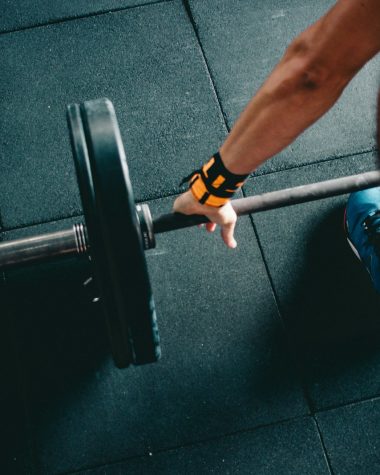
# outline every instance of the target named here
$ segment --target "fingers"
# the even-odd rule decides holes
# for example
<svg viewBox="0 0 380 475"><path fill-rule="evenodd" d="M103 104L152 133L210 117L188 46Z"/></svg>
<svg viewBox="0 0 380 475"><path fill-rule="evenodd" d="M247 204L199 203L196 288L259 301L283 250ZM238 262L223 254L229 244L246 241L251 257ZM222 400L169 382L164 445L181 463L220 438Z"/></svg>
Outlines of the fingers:
<svg viewBox="0 0 380 475"><path fill-rule="evenodd" d="M208 223L206 223L206 228L208 232L214 232L216 228L217 224L212 222Z"/></svg>
<svg viewBox="0 0 380 475"><path fill-rule="evenodd" d="M223 226L222 225L221 234L222 238L225 243L229 248L233 249L237 247L237 243L234 237L234 231L236 223L236 220L232 222Z"/></svg>
<svg viewBox="0 0 380 475"><path fill-rule="evenodd" d="M208 232L214 232L218 223L221 227L221 235L224 242L229 248L234 249L237 247L237 243L234 237L234 233L237 219L236 213L232 209L231 204L225 208L218 210L217 214L213 215L207 215L211 222L198 226L201 227L205 227Z"/></svg>
<svg viewBox="0 0 380 475"><path fill-rule="evenodd" d="M201 229L205 227L208 232L214 232L217 226L217 224L212 222L208 223L202 224L197 225L199 229Z"/></svg>
<svg viewBox="0 0 380 475"><path fill-rule="evenodd" d="M207 216L210 222L203 225L199 225L199 227L205 227L207 231L211 233L215 231L217 225L221 225L221 235L224 242L228 247L232 249L236 248L237 243L234 237L234 233L237 217L235 212L232 207L230 202L220 208L212 208L202 205L195 200L191 192L187 191L175 200L173 206L173 211L185 214L198 214Z"/></svg>
<svg viewBox="0 0 380 475"><path fill-rule="evenodd" d="M237 243L234 237L235 222L230 224L222 226L221 229L221 235L224 242L229 248L233 249L237 247ZM202 224L198 225L198 228L202 228L205 227L207 231L211 233L215 231L217 224L215 223L208 223L206 224Z"/></svg>

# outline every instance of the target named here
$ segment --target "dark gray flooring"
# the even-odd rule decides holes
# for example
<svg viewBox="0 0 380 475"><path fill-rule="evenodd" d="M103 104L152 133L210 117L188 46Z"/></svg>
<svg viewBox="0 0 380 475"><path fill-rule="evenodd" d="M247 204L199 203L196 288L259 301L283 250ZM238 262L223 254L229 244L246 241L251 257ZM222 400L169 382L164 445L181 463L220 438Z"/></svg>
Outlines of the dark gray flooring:
<svg viewBox="0 0 380 475"><path fill-rule="evenodd" d="M319 413L317 417L318 423L323 435L325 445L334 473L341 475L351 475L373 473L378 473L380 470L380 463L378 455L379 428L380 426L379 399L373 399L356 404L345 406L329 411Z"/></svg>
<svg viewBox="0 0 380 475"><path fill-rule="evenodd" d="M228 125L231 127L253 94L260 86L281 57L285 48L295 36L323 14L335 2L331 0L316 1L310 0L265 0L253 8L251 0L190 0L191 9L194 15L194 20ZM375 145L375 96L379 78L380 58L374 58L356 77L347 88L336 106L327 113L323 120L313 125L294 143L275 157L264 164L257 173L268 172L350 154L371 150Z"/></svg>
<svg viewBox="0 0 380 475"><path fill-rule="evenodd" d="M84 475L100 475L106 473L110 475L135 474L204 474L213 473L266 474L279 473L283 474L306 473L318 475L330 474L316 426L311 417L257 429L252 432L237 434L179 449L175 449L162 453L150 453L148 457L134 459L128 463L122 463L102 468L80 472Z"/></svg>
<svg viewBox="0 0 380 475"><path fill-rule="evenodd" d="M66 20L78 17L86 16L120 10L129 7L155 3L159 0L97 0L90 2L83 0L77 0L73 2L67 0L63 1L30 0L18 1L9 1L5 0L2 4L2 14L0 20L0 32L8 32Z"/></svg>
<svg viewBox="0 0 380 475"><path fill-rule="evenodd" d="M2 224L9 228L80 213L80 204L77 192L65 117L65 104L100 97L109 97L115 105L127 152L136 198L140 200L164 196L168 193L178 192L178 182L206 158L212 150L216 150L226 133L221 114L193 29L181 2L166 2L47 26L0 36L2 80L0 86L3 138L0 144L3 172L0 177Z"/></svg>
<svg viewBox="0 0 380 475"><path fill-rule="evenodd" d="M377 417L380 391L379 298L372 289L367 276L346 245L341 223L345 196L240 218L237 229L238 249L226 250L217 234L209 235L195 228L157 236L157 248L146 253L158 312L163 355L159 364L118 371L112 363L100 304L92 303L93 291L82 285L92 270L87 259L72 259L1 273L0 294L2 299L1 360L2 387L0 408L3 446L0 472L26 474L224 473L269 474L366 474L379 472L377 449L380 442ZM260 2L228 0L150 1L46 2L5 2L0 23L0 102L2 110L0 125L0 239L6 240L64 228L83 219L65 119L66 104L107 95L115 103L137 200L149 200L153 215L170 211L180 180L216 150L239 114L294 36L334 3L291 0ZM380 58L376 58L361 71L332 110L293 145L262 167L243 187L247 195L375 169L374 112Z"/></svg>
<svg viewBox="0 0 380 475"><path fill-rule="evenodd" d="M347 196L289 207L255 215L253 220L278 300L285 325L298 352L298 360L302 366L313 406L317 410L346 403L380 394L379 378L373 377L380 365L380 321L376 309L380 311L380 298L372 288L369 277L347 245L343 231L343 212ZM247 194L258 193L341 176L345 174L354 174L376 168L375 153L369 153L257 177L250 180L245 188Z"/></svg>
<svg viewBox="0 0 380 475"><path fill-rule="evenodd" d="M34 442L38 453L38 465L44 473L61 472L116 460L190 443L306 414L308 409L289 354L269 282L249 220L240 220L238 234L240 244L238 252L230 253L214 235L208 243L196 229L165 235L159 239L157 251L150 251L148 256L160 325L163 350L163 360L155 366L135 368L123 371L114 368L108 356L97 353L91 332L88 336L85 327L90 324L91 306L80 284L87 277L78 265L68 264L63 274L62 266L43 266L38 275L33 268L33 284L25 286L17 313L24 314L29 307L39 309L25 341L22 379ZM24 271L14 271L8 273L8 286L14 286L16 291L28 280ZM231 268L228 278L231 293L219 293L226 277L218 268L222 260ZM165 200L166 207L160 202L151 204L154 214L170 206L171 200ZM7 234L8 238L20 236L18 231ZM98 335L95 341L100 344Z"/></svg>

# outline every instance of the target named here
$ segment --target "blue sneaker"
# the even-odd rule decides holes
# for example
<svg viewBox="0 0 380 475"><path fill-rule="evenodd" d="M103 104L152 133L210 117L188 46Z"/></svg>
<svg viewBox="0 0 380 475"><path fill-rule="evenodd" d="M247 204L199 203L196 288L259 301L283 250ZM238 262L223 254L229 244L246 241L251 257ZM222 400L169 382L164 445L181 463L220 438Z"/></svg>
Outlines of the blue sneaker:
<svg viewBox="0 0 380 475"><path fill-rule="evenodd" d="M362 262L369 274L376 290L380 293L380 187L377 187L352 193L349 198L346 206L344 220L347 240L355 254Z"/></svg>

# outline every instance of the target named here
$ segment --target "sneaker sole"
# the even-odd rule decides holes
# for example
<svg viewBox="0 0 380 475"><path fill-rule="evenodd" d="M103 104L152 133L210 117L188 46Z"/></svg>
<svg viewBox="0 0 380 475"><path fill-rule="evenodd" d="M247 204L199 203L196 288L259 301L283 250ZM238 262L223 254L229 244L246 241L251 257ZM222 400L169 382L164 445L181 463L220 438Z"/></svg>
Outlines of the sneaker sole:
<svg viewBox="0 0 380 475"><path fill-rule="evenodd" d="M362 261L362 260L357 250L351 240L349 239L348 234L348 229L346 215L346 210L345 208L344 215L344 220L343 224L346 237L346 239L356 257L358 258L361 263Z"/></svg>

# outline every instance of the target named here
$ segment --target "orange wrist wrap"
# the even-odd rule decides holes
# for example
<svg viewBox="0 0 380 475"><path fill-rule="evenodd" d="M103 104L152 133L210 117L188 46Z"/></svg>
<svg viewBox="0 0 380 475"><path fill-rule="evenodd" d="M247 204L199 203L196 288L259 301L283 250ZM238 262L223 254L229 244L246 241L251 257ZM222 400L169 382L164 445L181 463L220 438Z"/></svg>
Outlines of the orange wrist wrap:
<svg viewBox="0 0 380 475"><path fill-rule="evenodd" d="M244 183L245 179L250 175L237 175L232 173L227 170L223 163L218 151L201 169L195 171L183 180L181 184L190 181L189 186L194 197L199 203L214 207L223 207Z"/></svg>

